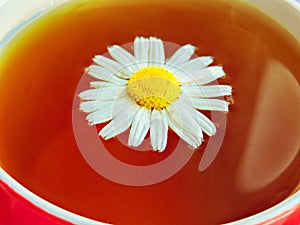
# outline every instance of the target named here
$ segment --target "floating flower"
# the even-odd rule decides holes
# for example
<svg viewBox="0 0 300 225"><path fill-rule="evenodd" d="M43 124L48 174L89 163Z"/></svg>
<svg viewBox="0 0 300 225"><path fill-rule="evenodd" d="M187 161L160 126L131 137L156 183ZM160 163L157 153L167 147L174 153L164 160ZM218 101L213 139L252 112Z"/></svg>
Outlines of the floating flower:
<svg viewBox="0 0 300 225"><path fill-rule="evenodd" d="M216 125L198 110L205 110L228 111L229 102L219 99L213 99L217 97L231 95L232 91L231 85L206 85L225 75L221 66L208 66L214 61L210 56L192 58L196 48L188 44L181 47L168 59L165 58L165 52L163 40L153 37L147 38L137 37L134 42L134 55L117 45L109 47L108 51L113 59L98 55L94 57L94 64L88 67L87 73L99 80L90 82L92 89L81 92L79 96L84 101L79 105L82 111L88 113L87 120L92 125L110 122L98 134L105 139L109 139L125 131L130 128L130 132L127 145L136 147L142 143L146 135L150 130L150 137L153 150L162 151L166 148L169 127L189 145L194 148L199 147L203 140L203 132L210 136L216 134Z"/></svg>

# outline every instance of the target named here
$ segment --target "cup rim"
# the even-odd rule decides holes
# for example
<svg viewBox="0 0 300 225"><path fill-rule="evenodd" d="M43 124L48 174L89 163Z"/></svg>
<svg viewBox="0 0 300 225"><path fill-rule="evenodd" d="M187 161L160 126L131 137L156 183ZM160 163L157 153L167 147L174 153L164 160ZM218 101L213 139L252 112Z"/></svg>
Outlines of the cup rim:
<svg viewBox="0 0 300 225"><path fill-rule="evenodd" d="M22 185L16 180L12 177L0 166L0 181L2 181L9 186L12 190L31 203L40 209L56 217L69 222L77 224L96 225L109 225L109 223L100 222L80 215L59 207L52 203L40 197ZM274 219L276 222L276 218L279 219L294 212L300 205L300 189L287 198L279 203L265 210L251 216L235 221L224 224L222 225L234 225L255 224L259 224ZM283 3L287 3L289 7L293 8L298 13L300 13L300 1L292 0L282 0ZM2 43L5 43L10 39L12 35L10 33L4 38L4 42L0 39L0 51ZM298 36L300 40L300 36L294 33L289 30L294 36ZM33 17L35 18L41 15L41 13ZM30 21L34 18L30 18L29 21ZM42 12L48 11L47 9ZM259 2L258 0L255 2ZM28 23L24 23L24 25Z"/></svg>
<svg viewBox="0 0 300 225"><path fill-rule="evenodd" d="M4 169L0 167L0 177L2 181L6 184L15 192L34 205L40 209L56 217L69 222L77 224L96 225L109 225L109 223L100 222L77 214L57 206L40 197L22 185L8 174ZM287 198L276 205L261 212L245 218L232 222L227 223L222 225L236 225L253 224L257 224L262 223L275 218L280 217L284 212L284 216L293 212L300 204L300 190L299 190Z"/></svg>

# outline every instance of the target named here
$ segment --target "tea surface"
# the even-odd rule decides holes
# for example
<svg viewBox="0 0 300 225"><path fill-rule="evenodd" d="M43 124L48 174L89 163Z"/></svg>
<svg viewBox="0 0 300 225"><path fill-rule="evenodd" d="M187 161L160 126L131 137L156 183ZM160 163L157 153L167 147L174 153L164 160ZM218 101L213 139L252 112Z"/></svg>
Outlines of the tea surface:
<svg viewBox="0 0 300 225"><path fill-rule="evenodd" d="M0 165L12 176L30 190L47 200L70 211L98 220L115 224L134 225L173 224L221 224L249 216L275 205L290 195L299 182L300 174L299 134L300 130L300 100L299 88L300 74L300 45L285 30L264 15L245 4L237 1L211 1L200 0L186 2L182 5L154 4L138 4L106 5L101 1L80 1L61 6L37 20L17 35L1 52L0 65ZM200 173L198 166L206 146L207 141L196 151L188 163L174 176L160 183L139 187L121 185L110 181L97 174L84 160L77 146L72 127L72 107L76 87L84 72L84 68L90 65L95 54L104 54L108 45L131 43L136 36L155 36L181 45L188 43L198 46L197 55L213 55L215 65L222 65L227 75L225 79L220 79L219 83L232 85L234 89L234 102L228 114L225 137L219 153L209 168ZM135 165L148 165L165 159L171 154L179 138L170 130L168 148L162 153L133 151L115 139L103 142L113 156L122 161Z"/></svg>

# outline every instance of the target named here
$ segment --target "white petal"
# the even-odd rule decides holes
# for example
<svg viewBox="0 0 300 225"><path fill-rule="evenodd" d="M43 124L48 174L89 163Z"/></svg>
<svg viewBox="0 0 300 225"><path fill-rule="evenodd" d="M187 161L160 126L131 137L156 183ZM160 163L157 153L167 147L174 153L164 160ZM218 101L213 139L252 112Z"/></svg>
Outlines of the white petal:
<svg viewBox="0 0 300 225"><path fill-rule="evenodd" d="M134 72L139 68L137 64L137 61L135 57L127 51L121 47L117 45L114 45L110 47L109 46L108 50L111 56L117 61L133 73Z"/></svg>
<svg viewBox="0 0 300 225"><path fill-rule="evenodd" d="M93 112L107 106L108 105L113 104L113 101L88 101L80 103L80 110L84 112L89 113Z"/></svg>
<svg viewBox="0 0 300 225"><path fill-rule="evenodd" d="M90 125L93 125L103 123L108 121L112 119L112 112L114 104L111 101L111 104L107 104L102 107L96 111L93 112L87 115L86 119L87 119Z"/></svg>
<svg viewBox="0 0 300 225"><path fill-rule="evenodd" d="M136 37L134 43L134 54L137 61L140 65L140 67L144 67L148 66L149 52L149 39L147 38L140 37Z"/></svg>
<svg viewBox="0 0 300 225"><path fill-rule="evenodd" d="M137 113L133 119L132 126L131 125L130 133L128 141L128 145L136 147L141 144L145 137L149 129L150 125L150 110L149 110L144 107L140 107L139 111Z"/></svg>
<svg viewBox="0 0 300 225"><path fill-rule="evenodd" d="M196 85L203 85L211 82L221 77L225 76L225 73L222 67L220 66L212 66L200 70L192 71L176 71L175 75L182 84L183 85L185 85L185 83L188 83Z"/></svg>
<svg viewBox="0 0 300 225"><path fill-rule="evenodd" d="M108 85L108 82L104 81L91 81L90 84L91 87L94 88L102 88Z"/></svg>
<svg viewBox="0 0 300 225"><path fill-rule="evenodd" d="M213 62L213 58L209 56L202 56L204 57L199 57L192 59L185 63L180 66L179 65L179 69L184 70L182 71L198 70L202 69L206 67Z"/></svg>
<svg viewBox="0 0 300 225"><path fill-rule="evenodd" d="M135 105L129 103L125 105L124 110L120 111L119 113L115 115L111 122L104 127L99 133L100 136L107 140L108 139L109 139L116 136L125 131L131 126L133 118L137 112L139 108Z"/></svg>
<svg viewBox="0 0 300 225"><path fill-rule="evenodd" d="M196 121L192 115L189 111L189 110L183 107L179 104L175 104L173 103L167 108L166 109L168 116L168 123L171 129L191 146L195 148L196 148L200 145L201 145L203 138L203 134L201 128L198 126Z"/></svg>
<svg viewBox="0 0 300 225"><path fill-rule="evenodd" d="M181 108L189 109L189 112L191 115L196 121L197 126L199 126L204 132L210 136L214 135L216 132L216 127L213 122L209 119L203 114L197 110L195 109L193 109L192 99L184 93L182 93L179 99L181 106Z"/></svg>
<svg viewBox="0 0 300 225"><path fill-rule="evenodd" d="M97 107L97 110L91 113L87 116L87 119L91 125L102 123L112 119L113 118L127 111L133 105L131 100L127 96L123 94L124 97L121 97L113 101L103 101L101 105L100 103Z"/></svg>
<svg viewBox="0 0 300 225"><path fill-rule="evenodd" d="M99 90L101 89L90 89L88 90L82 91L78 96L83 100L97 100L97 99L99 95Z"/></svg>
<svg viewBox="0 0 300 225"><path fill-rule="evenodd" d="M149 53L149 64L152 65L162 66L164 64L165 58L164 46L162 40L154 37L150 37L149 44L150 42Z"/></svg>
<svg viewBox="0 0 300 225"><path fill-rule="evenodd" d="M179 48L171 57L167 62L166 64L166 68L170 69L175 67L175 68L180 66L188 61L194 53L195 51L195 47L189 44L188 44Z"/></svg>
<svg viewBox="0 0 300 225"><path fill-rule="evenodd" d="M105 81L111 82L117 84L125 84L127 81L123 79L121 79L117 77L109 71L106 69L102 67L96 65L92 65L88 67L87 72L90 75L98 79Z"/></svg>
<svg viewBox="0 0 300 225"><path fill-rule="evenodd" d="M228 85L212 85L208 86L198 85L185 85L187 86L182 86L181 89L183 91L189 96L203 98L217 97L231 95L232 93L232 87Z"/></svg>
<svg viewBox="0 0 300 225"><path fill-rule="evenodd" d="M168 124L165 110L159 110L161 111L155 110L153 110L151 114L150 134L151 142L153 150L157 150L161 152L166 148L168 131Z"/></svg>
<svg viewBox="0 0 300 225"><path fill-rule="evenodd" d="M129 78L132 72L131 71L127 69L119 63L109 58L105 57L101 55L96 55L93 60L94 62L103 68L110 72L114 75L121 78Z"/></svg>
<svg viewBox="0 0 300 225"><path fill-rule="evenodd" d="M114 100L122 96L121 93L125 91L126 86L123 86L112 85L102 88L91 89L81 92L79 95L80 98L84 100L100 100L107 101Z"/></svg>
<svg viewBox="0 0 300 225"><path fill-rule="evenodd" d="M182 129L181 125L177 123L175 119L170 116L172 115L169 115L168 118L168 123L171 129L182 139L189 145L194 148L196 148L199 146L196 144L196 140L195 137L188 132L184 132Z"/></svg>
<svg viewBox="0 0 300 225"><path fill-rule="evenodd" d="M230 103L223 100L217 99L211 99L195 98L191 97L192 102L195 108L202 110L208 110L219 111L223 111L227 112L229 111L228 107Z"/></svg>
<svg viewBox="0 0 300 225"><path fill-rule="evenodd" d="M127 95L126 91L125 91L120 94L123 96L123 97L116 99L115 104L115 106L113 110L113 117L115 117L121 114L125 111L131 110L131 108L136 107L134 106L138 107L134 101Z"/></svg>
<svg viewBox="0 0 300 225"><path fill-rule="evenodd" d="M214 123L203 114L200 112L196 110L195 109L196 115L195 113L195 118L197 121L202 130L208 135L210 136L215 135L216 131L216 127Z"/></svg>
<svg viewBox="0 0 300 225"><path fill-rule="evenodd" d="M197 111L197 110L193 108L192 102L190 101L188 96L186 96L183 94L181 94L181 95L177 101L178 102L173 103L173 105L177 107L178 111L179 109L182 115L187 116L187 121L188 119L190 123L191 121L191 124L186 126L186 130L187 130L193 133L197 138L201 140L200 145L203 139L203 135L200 125L199 127L197 123L194 122L197 122L195 115ZM193 117L195 121L194 121L189 117Z"/></svg>
<svg viewBox="0 0 300 225"><path fill-rule="evenodd" d="M113 84L109 82L103 81L91 81L90 84L91 88L96 88L94 89L101 88L107 88L112 86L116 86L117 89L117 87L121 88L125 86L124 84Z"/></svg>
<svg viewBox="0 0 300 225"><path fill-rule="evenodd" d="M187 73L182 70L174 69L175 68L171 69L170 69L166 67L169 71L173 73L177 79L181 84L182 86L185 85L197 85L194 81L193 77L188 73Z"/></svg>

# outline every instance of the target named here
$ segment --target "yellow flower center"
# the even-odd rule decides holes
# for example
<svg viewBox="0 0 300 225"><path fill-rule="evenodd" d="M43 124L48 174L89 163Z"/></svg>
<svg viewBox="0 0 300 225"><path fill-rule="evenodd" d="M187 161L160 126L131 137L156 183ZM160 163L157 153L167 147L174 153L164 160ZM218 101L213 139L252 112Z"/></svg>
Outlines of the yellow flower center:
<svg viewBox="0 0 300 225"><path fill-rule="evenodd" d="M136 72L132 75L128 81L127 86L127 91L129 95L137 104L145 107L149 109L162 109L167 107L173 102L177 100L180 95L180 84L176 77L170 72L164 68L160 68L156 66L150 66L141 69Z"/></svg>

